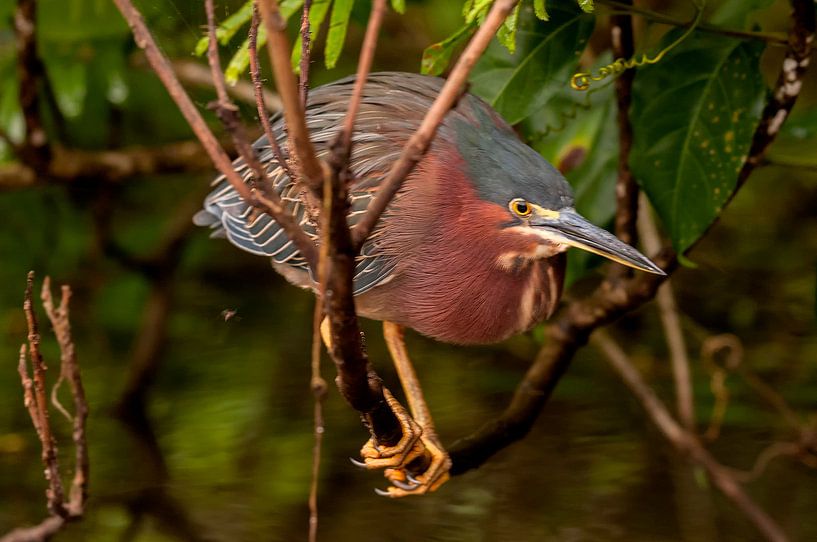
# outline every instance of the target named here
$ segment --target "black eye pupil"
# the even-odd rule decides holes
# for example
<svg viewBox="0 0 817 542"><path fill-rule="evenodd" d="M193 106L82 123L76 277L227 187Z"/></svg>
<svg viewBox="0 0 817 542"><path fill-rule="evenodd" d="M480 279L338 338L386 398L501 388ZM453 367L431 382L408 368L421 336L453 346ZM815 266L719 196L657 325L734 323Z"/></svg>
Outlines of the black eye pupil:
<svg viewBox="0 0 817 542"><path fill-rule="evenodd" d="M523 202L518 202L516 205L516 209L519 214L526 214L530 211L529 210L527 203Z"/></svg>

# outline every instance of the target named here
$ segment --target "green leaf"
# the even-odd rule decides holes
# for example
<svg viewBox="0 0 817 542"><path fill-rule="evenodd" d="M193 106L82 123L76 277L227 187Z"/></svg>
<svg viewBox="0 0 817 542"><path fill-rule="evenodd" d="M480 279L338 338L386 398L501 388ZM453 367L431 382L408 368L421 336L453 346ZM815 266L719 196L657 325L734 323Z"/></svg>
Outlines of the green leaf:
<svg viewBox="0 0 817 542"><path fill-rule="evenodd" d="M476 21L482 21L487 13L493 1L494 0L474 0L471 2L465 2L463 13L466 23L470 23Z"/></svg>
<svg viewBox="0 0 817 542"><path fill-rule="evenodd" d="M344 44L352 9L354 5L354 0L334 0L330 20L330 24L327 36L325 52L325 64L328 69L333 69L336 65Z"/></svg>
<svg viewBox="0 0 817 542"><path fill-rule="evenodd" d="M314 0L311 6L309 14L310 32L310 51L313 49L315 40L321 25L325 19L331 4L331 0ZM293 47L291 60L293 69L296 73L300 73L300 67L299 65L301 57L302 40L299 34Z"/></svg>
<svg viewBox="0 0 817 542"><path fill-rule="evenodd" d="M634 133L634 144L630 159L631 167L665 225L677 252L682 253L698 239L721 212L723 205L733 192L759 119L766 90L758 64L764 45L757 42L744 42L728 37L697 34L677 47L658 64L639 69L634 84L632 116Z"/></svg>
<svg viewBox="0 0 817 542"><path fill-rule="evenodd" d="M594 7L593 0L577 0L578 4L582 11L586 13L591 13L594 11Z"/></svg>
<svg viewBox="0 0 817 542"><path fill-rule="evenodd" d="M405 0L391 0L391 5L393 10L398 13L400 14L404 14L406 5L405 4Z"/></svg>
<svg viewBox="0 0 817 542"><path fill-rule="evenodd" d="M237 11L230 16L217 26L216 31L216 37L219 43L223 45L227 45L239 29L250 21L252 17L252 0L249 0ZM209 36L206 35L197 42L194 52L196 56L201 56L207 52L209 40Z"/></svg>
<svg viewBox="0 0 817 542"><path fill-rule="evenodd" d="M466 24L449 37L442 41L431 45L426 48L423 53L421 65L421 73L428 75L439 75L447 68L454 53L461 45L467 41L477 28L476 21Z"/></svg>
<svg viewBox="0 0 817 542"><path fill-rule="evenodd" d="M552 19L547 23L541 22L527 11L520 20L516 55L512 55L496 43L492 43L485 55L481 58L471 76L472 91L486 100L511 124L516 124L544 106L551 97L569 84L570 76L577 66L579 57L593 29L594 16L584 14L577 9L554 6L550 14Z"/></svg>
<svg viewBox="0 0 817 542"><path fill-rule="evenodd" d="M225 71L225 79L228 84L233 85L237 82L241 75L246 72L249 62L248 39L245 40L230 60ZM280 5L281 14L287 20L302 7L304 0L284 0ZM260 50L266 43L266 31L264 25L259 25L257 37L257 48Z"/></svg>
<svg viewBox="0 0 817 542"><path fill-rule="evenodd" d="M519 10L522 2L519 2L500 27L497 33L497 40L507 49L509 53L514 54L516 47L516 37L517 33Z"/></svg>
<svg viewBox="0 0 817 542"><path fill-rule="evenodd" d="M543 21L549 21L549 16L546 9L545 0L534 0L534 10L536 17Z"/></svg>

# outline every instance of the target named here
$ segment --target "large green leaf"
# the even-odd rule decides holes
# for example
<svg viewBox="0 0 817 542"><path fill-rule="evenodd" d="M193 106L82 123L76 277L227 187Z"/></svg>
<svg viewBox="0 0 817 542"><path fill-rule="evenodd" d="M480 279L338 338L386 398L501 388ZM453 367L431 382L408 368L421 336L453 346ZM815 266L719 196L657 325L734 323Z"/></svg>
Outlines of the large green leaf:
<svg viewBox="0 0 817 542"><path fill-rule="evenodd" d="M557 5L549 9L550 21L546 23L536 19L529 8L522 10L517 35L517 50L515 54L511 54L497 43L493 42L484 56L479 61L471 77L472 91L487 100L510 124L516 124L541 108L559 89L567 86L571 75L578 63L578 59L593 29L594 18L571 6Z"/></svg>
<svg viewBox="0 0 817 542"><path fill-rule="evenodd" d="M683 252L697 240L720 213L723 205L733 192L760 116L765 89L758 65L764 44L756 42L745 42L726 37L696 34L676 48L658 64L640 69L635 79L632 114L634 133L634 145L630 158L632 168L664 223L677 252Z"/></svg>

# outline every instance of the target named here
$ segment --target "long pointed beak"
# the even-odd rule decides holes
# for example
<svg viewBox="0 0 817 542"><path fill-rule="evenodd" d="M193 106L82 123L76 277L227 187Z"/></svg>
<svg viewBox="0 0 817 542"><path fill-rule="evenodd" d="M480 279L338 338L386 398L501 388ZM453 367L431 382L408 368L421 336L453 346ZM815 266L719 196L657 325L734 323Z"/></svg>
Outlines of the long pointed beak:
<svg viewBox="0 0 817 542"><path fill-rule="evenodd" d="M592 224L574 210L567 208L559 211L557 216L531 220L531 225L548 233L548 237L555 241L599 255L621 264L643 271L660 275L667 274L648 258L631 246L621 241L609 232Z"/></svg>

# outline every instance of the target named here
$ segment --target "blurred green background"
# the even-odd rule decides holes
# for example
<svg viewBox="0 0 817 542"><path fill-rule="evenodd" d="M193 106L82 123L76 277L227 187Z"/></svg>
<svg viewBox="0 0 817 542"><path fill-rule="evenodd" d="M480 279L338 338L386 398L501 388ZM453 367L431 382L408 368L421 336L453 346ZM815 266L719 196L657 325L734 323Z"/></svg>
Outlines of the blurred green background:
<svg viewBox="0 0 817 542"><path fill-rule="evenodd" d="M91 497L85 518L59 535L60 541L305 540L312 441L312 401L309 378L312 296L288 286L263 259L248 255L188 224L213 177L206 162L197 171L105 181L92 178L0 190L0 533L41 520L46 511L38 443L23 405L15 362L26 331L21 305L27 270L73 286L72 322L90 406ZM480 469L454 479L432 496L392 501L375 496L371 488L385 485L380 474L359 471L348 462L368 436L333 388L325 407L326 431L320 481L320 538L327 541L752 540L759 537L742 515L661 439L632 397L592 347L582 349L528 437L502 452ZM706 427L713 404L711 371L697 352L707 335L733 332L744 345L743 366L771 385L806 422L817 412L817 167L814 77L790 124L769 154L774 163L758 169L720 222L689 256L698 266L680 270L674 283L691 349L699 426ZM46 114L52 138L72 147L93 150L191 140L190 131L137 50L113 5L105 0L39 1L38 42L60 115ZM443 440L450 444L501 411L538 347L536 331L490 348L452 347L409 334L409 346ZM731 398L720 435L709 447L722 462L746 470L770 442L795 438L790 426L742 378L727 377ZM781 458L746 488L795 540L817 540L817 472L792 458ZM375 61L375 69L418 71L423 48L451 34L462 22L458 2L410 2L405 15L388 14ZM671 374L656 308L653 303L617 324L614 331L665 402L673 403ZM205 20L200 1L157 0L138 2L166 54L189 61ZM0 13L0 125L14 138L20 131L11 0L3 0ZM316 85L353 72L370 3L356 2L345 50L336 69L326 72L318 47L311 76ZM364 322L371 356L389 387L398 388L376 323ZM69 423L53 414L65 466L71 450ZM786 1L765 12L769 30L786 30ZM590 271L566 295L580 296L600 275ZM59 356L52 336L45 336L43 349L53 369ZM778 48L763 58L772 79L782 53ZM214 96L206 89L191 87L202 110ZM232 13L241 3L219 2L218 17ZM0 146L0 167L14 159L9 148ZM655 2L654 8L677 9L679 2ZM253 121L253 108L243 106L244 118ZM323 374L331 381L334 371L327 361ZM227 57L239 41L223 49Z"/></svg>

